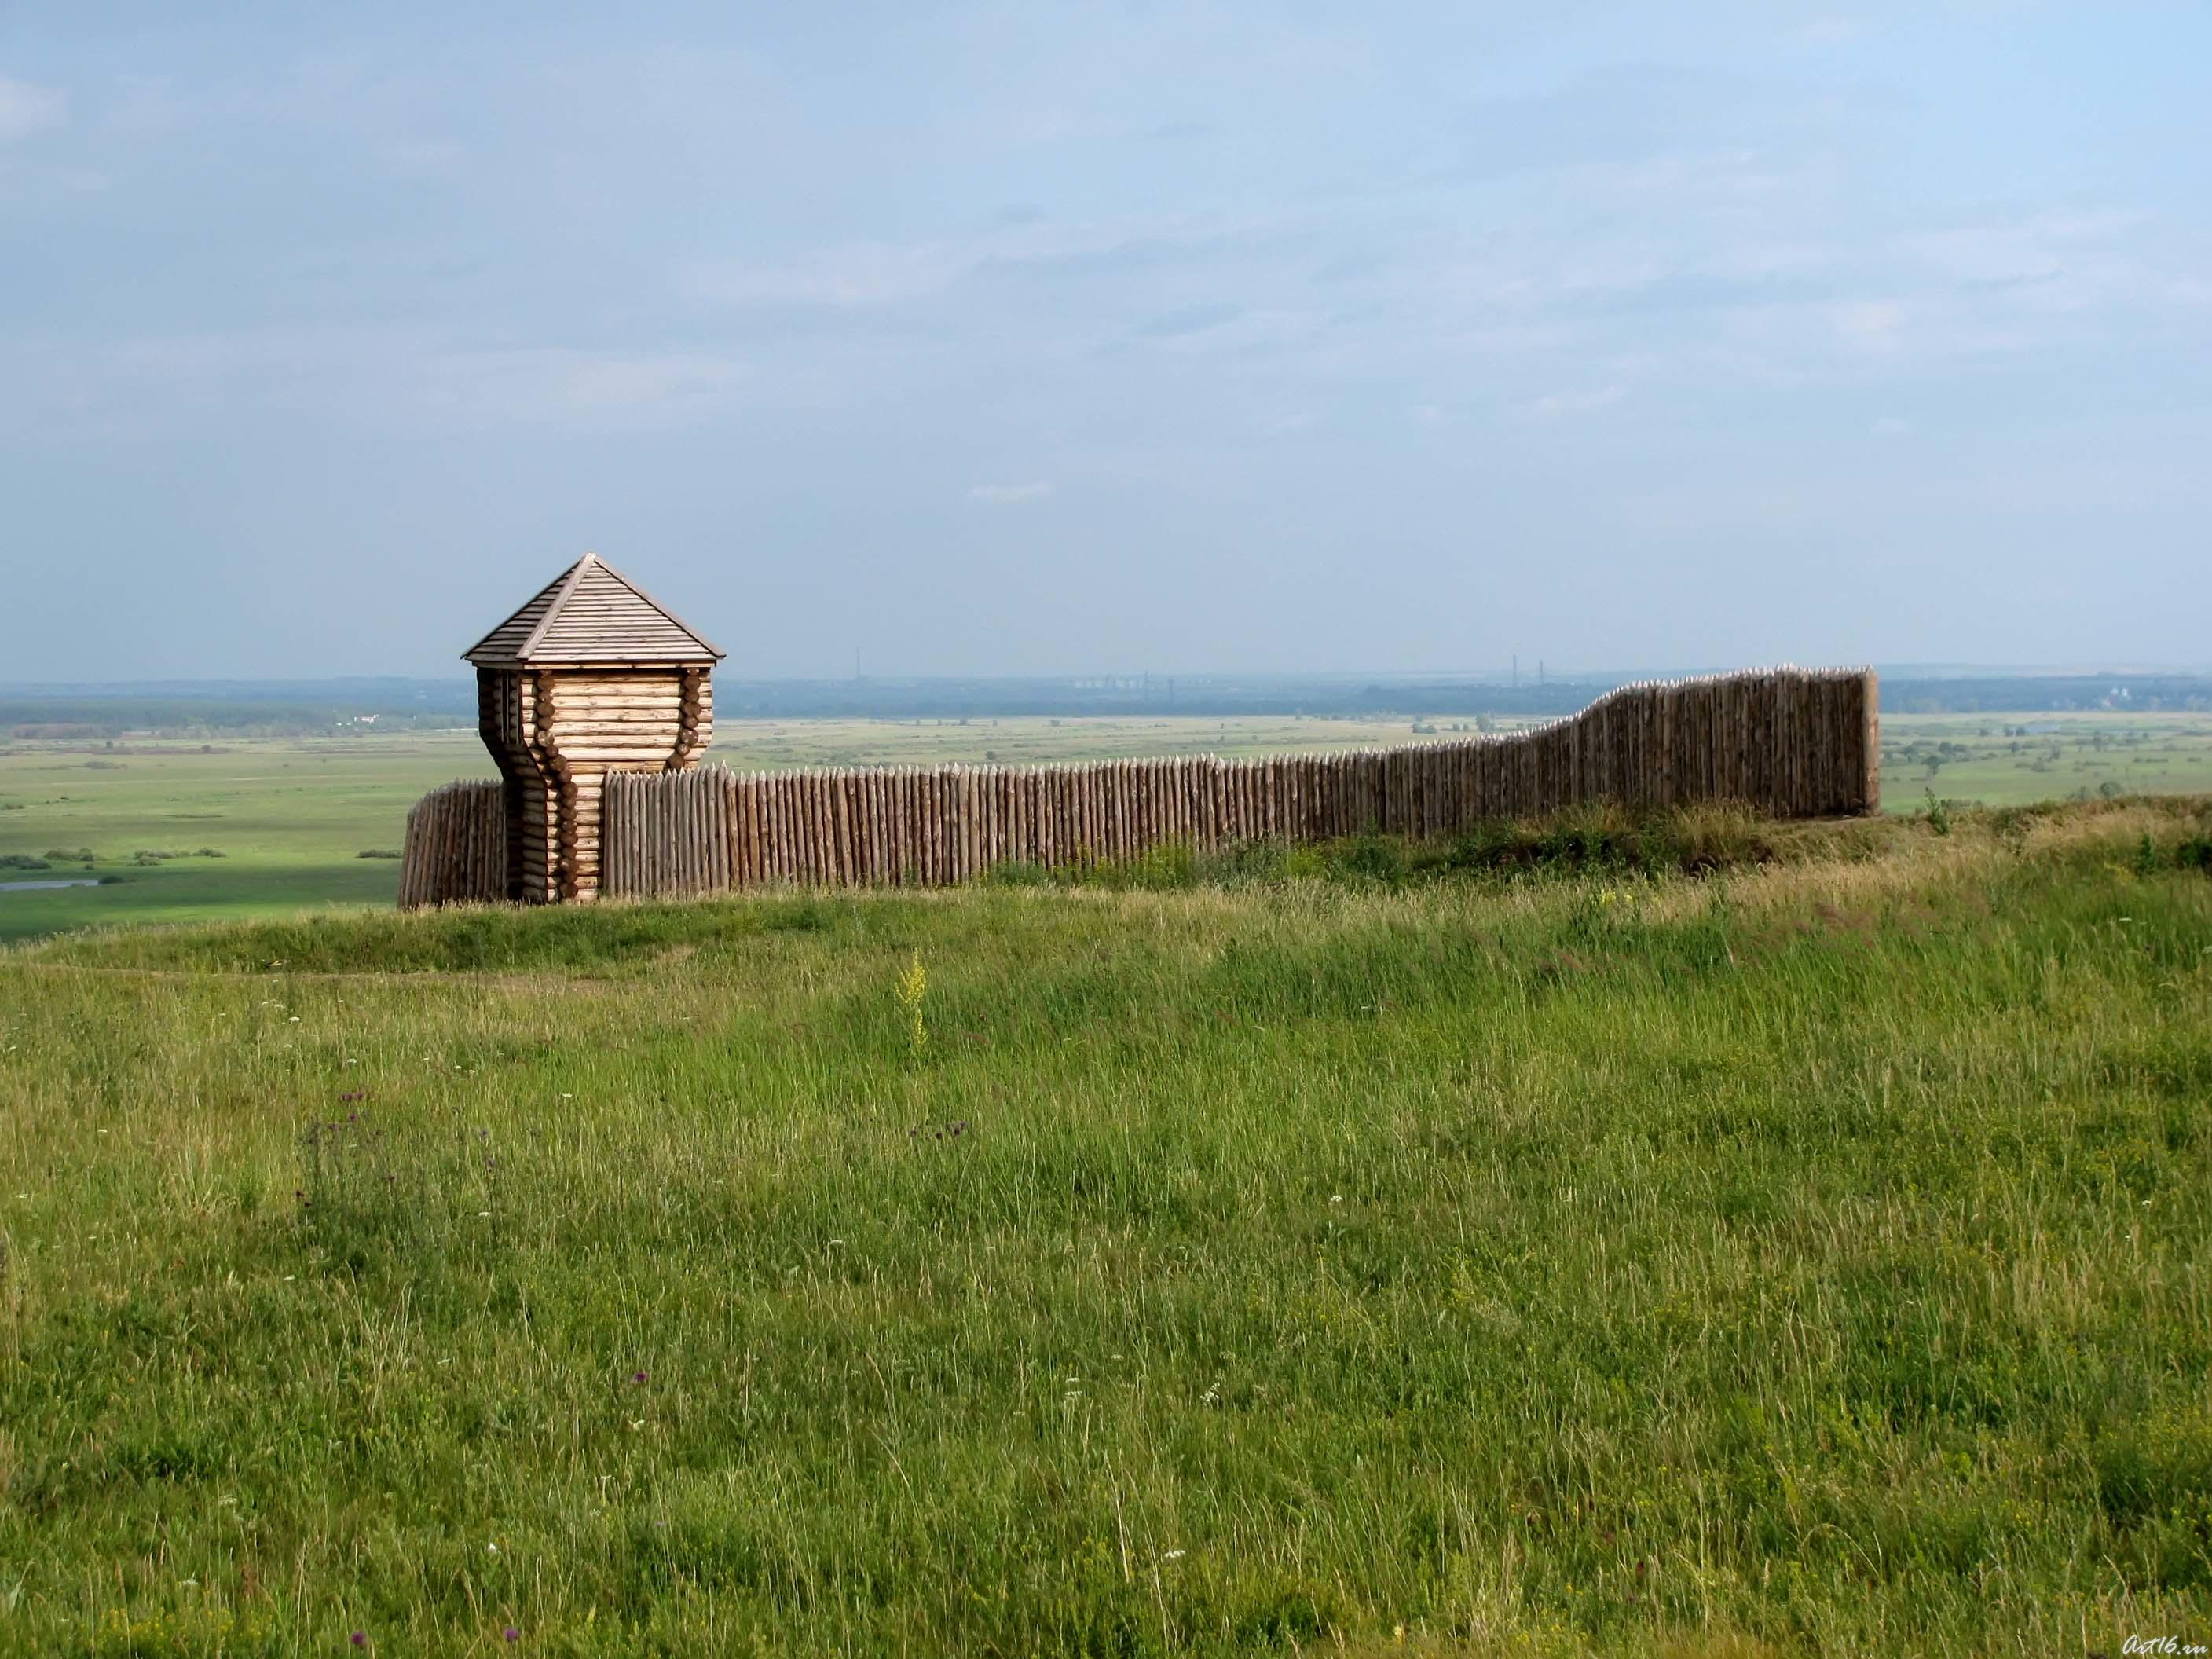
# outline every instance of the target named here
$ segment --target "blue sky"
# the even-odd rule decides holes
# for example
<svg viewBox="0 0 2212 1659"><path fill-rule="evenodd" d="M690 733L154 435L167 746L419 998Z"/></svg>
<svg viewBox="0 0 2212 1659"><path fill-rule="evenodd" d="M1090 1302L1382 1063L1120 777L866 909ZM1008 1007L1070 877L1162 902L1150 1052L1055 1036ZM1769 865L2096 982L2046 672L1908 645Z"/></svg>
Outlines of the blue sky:
<svg viewBox="0 0 2212 1659"><path fill-rule="evenodd" d="M457 653L580 551L595 548L714 636L745 676L1000 672L1478 669L1542 658L1559 669L1825 661L2205 664L2212 605L2212 11L2191 6L1121 4L909 4L823 6L0 6L0 679L460 672Z"/></svg>

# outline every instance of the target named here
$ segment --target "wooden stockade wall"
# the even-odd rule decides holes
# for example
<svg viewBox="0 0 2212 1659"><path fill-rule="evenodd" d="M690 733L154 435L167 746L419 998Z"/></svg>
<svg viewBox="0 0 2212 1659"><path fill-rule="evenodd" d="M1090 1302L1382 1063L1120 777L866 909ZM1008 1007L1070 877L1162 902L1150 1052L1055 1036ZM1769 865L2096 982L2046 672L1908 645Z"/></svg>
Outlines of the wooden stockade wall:
<svg viewBox="0 0 2212 1659"><path fill-rule="evenodd" d="M955 766L733 774L725 769L609 772L603 801L601 890L610 896L678 896L760 885L947 885L1010 861L1055 866L1128 858L1170 842L1206 848L1261 839L1316 840L1373 830L1420 838L1455 833L1485 819L1534 817L1584 803L1649 808L1725 799L1787 817L1872 812L1879 805L1877 689L1870 671L1778 671L1620 688L1577 714L1522 734L1355 751L1231 761L1205 757L1018 768ZM503 893L458 877L422 890L452 896Z"/></svg>
<svg viewBox="0 0 2212 1659"><path fill-rule="evenodd" d="M405 908L505 898L507 895L508 845L503 785L498 781L449 784L426 795L408 814L402 862L399 904Z"/></svg>

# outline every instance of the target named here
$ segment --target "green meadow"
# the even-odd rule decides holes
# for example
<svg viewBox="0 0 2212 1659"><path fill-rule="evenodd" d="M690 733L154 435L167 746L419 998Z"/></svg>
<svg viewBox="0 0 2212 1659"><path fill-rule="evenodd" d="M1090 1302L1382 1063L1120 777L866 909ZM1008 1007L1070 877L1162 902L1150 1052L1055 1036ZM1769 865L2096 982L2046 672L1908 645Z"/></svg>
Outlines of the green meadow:
<svg viewBox="0 0 2212 1659"><path fill-rule="evenodd" d="M304 905L388 906L398 889L396 862L359 855L399 849L407 809L428 789L457 778L489 776L490 763L471 732L395 732L373 735L189 744L124 741L113 748L19 739L0 748L0 882L88 878L100 885L0 892L0 941L87 926L287 915ZM1199 752L1238 755L1448 739L1477 729L1475 717L1390 720L1282 717L1224 719L1134 715L1109 718L886 720L751 720L724 722L710 759L741 768L964 763L1014 764ZM2079 795L2212 792L2212 715L2094 714L1889 716L1884 720L1884 799L1892 812L1923 811L1927 797L2005 805Z"/></svg>
<svg viewBox="0 0 2212 1659"><path fill-rule="evenodd" d="M367 739L277 740L198 745L119 745L117 751L19 744L0 757L0 883L93 878L103 885L0 892L0 940L94 924L177 921L233 914L283 914L310 904L390 905L397 891L397 861L357 857L362 851L396 853L408 809L427 790L459 776L489 774L489 763L472 733Z"/></svg>
<svg viewBox="0 0 2212 1659"><path fill-rule="evenodd" d="M2107 798L2125 793L2212 793L2212 714L2095 712L1883 716L1884 805L1892 812L1923 809L1927 796L1982 805L2017 805L2052 799Z"/></svg>
<svg viewBox="0 0 2212 1659"><path fill-rule="evenodd" d="M1016 869L969 890L418 915L342 911L76 934L0 952L0 1650L64 1654L254 1654L2081 1653L2212 1634L2212 812L2202 799L2131 799L1820 824L1592 815L1418 848L1382 841L1149 860L1066 879Z"/></svg>

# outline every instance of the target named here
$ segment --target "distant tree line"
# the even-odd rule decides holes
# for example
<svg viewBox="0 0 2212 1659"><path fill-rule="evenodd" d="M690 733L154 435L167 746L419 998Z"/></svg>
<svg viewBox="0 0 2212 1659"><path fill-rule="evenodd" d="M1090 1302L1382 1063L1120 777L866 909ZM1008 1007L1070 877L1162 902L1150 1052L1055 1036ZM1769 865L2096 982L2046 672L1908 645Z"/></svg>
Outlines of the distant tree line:
<svg viewBox="0 0 2212 1659"><path fill-rule="evenodd" d="M2125 712L2202 712L2212 710L2212 677L2179 674L2149 675L2024 675L1935 678L1884 678L1881 689L1883 709L1895 713L2063 712L2106 709Z"/></svg>
<svg viewBox="0 0 2212 1659"><path fill-rule="evenodd" d="M862 718L906 720L1155 715L1308 717L1431 721L1438 717L1553 718L1572 714L1631 677L1616 675L1544 678L1151 675L1050 678L763 680L717 677L715 709L725 718ZM122 688L8 688L0 691L0 735L22 740L107 741L134 732L191 741L473 726L477 696L472 682L458 679L155 684ZM2100 709L2144 712L2212 710L2212 676L2158 674L1884 677L1881 707L1889 713L2061 712Z"/></svg>

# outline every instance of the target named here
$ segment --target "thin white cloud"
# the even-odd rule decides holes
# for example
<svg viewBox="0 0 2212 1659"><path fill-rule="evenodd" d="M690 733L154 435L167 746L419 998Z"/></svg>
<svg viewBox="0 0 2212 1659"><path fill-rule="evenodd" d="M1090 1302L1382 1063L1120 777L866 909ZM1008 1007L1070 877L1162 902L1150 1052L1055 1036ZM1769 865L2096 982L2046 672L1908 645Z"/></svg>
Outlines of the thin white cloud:
<svg viewBox="0 0 2212 1659"><path fill-rule="evenodd" d="M1049 482L1036 481L1021 483L989 483L975 485L967 492L970 500L990 505L1009 505L1032 502L1047 498L1054 493L1054 485Z"/></svg>
<svg viewBox="0 0 2212 1659"><path fill-rule="evenodd" d="M1534 400L1530 406L1531 411L1539 416L1551 418L1593 412L1619 403L1626 395L1626 387L1615 382L1601 387L1587 390L1565 390L1547 394Z"/></svg>
<svg viewBox="0 0 2212 1659"><path fill-rule="evenodd" d="M846 307L879 305L928 297L941 292L963 276L973 260L969 252L941 243L869 244L817 252L785 263L719 262L698 265L688 273L686 287L699 297L735 304L781 304Z"/></svg>
<svg viewBox="0 0 2212 1659"><path fill-rule="evenodd" d="M720 354L640 352L562 346L474 347L404 327L275 327L141 337L90 352L56 344L13 350L0 338L0 380L15 392L12 403L0 402L5 425L59 420L82 430L143 433L205 423L215 411L231 420L255 409L380 428L419 429L426 420L455 429L483 431L506 428L600 429L681 425L711 416L750 375L746 363Z"/></svg>
<svg viewBox="0 0 2212 1659"><path fill-rule="evenodd" d="M385 161L392 172L408 177L430 177L451 174L465 154L460 145L449 140L410 138L387 145L383 153Z"/></svg>
<svg viewBox="0 0 2212 1659"><path fill-rule="evenodd" d="M1863 37L1870 27L1869 20L1861 15L1825 15L1810 18L1796 28L1790 38L1802 46L1823 47L1845 45Z"/></svg>
<svg viewBox="0 0 2212 1659"><path fill-rule="evenodd" d="M12 139L63 122L68 117L67 94L58 89L46 88L0 76L0 140Z"/></svg>
<svg viewBox="0 0 2212 1659"><path fill-rule="evenodd" d="M678 287L692 299L736 306L787 305L857 309L933 300L975 278L1079 281L1202 267L1211 270L1221 257L1261 251L1243 245L1249 234L1210 224L1199 229L1175 216L1139 216L1063 225L1044 216L1015 211L985 227L924 240L856 242L807 249L770 259L745 258L695 260L677 271ZM1215 296L1180 295L1161 304L1143 332L1170 335L1220 326L1241 314L1241 307L1199 303Z"/></svg>
<svg viewBox="0 0 2212 1659"><path fill-rule="evenodd" d="M556 390L564 412L580 414L692 405L718 399L744 375L742 365L724 356L696 354L640 356L579 354L556 368Z"/></svg>
<svg viewBox="0 0 2212 1659"><path fill-rule="evenodd" d="M1895 351L1900 344L1900 334L1907 320L1907 307L1896 301L1851 301L1828 307L1829 319L1837 334L1850 345L1866 353L1887 354Z"/></svg>

